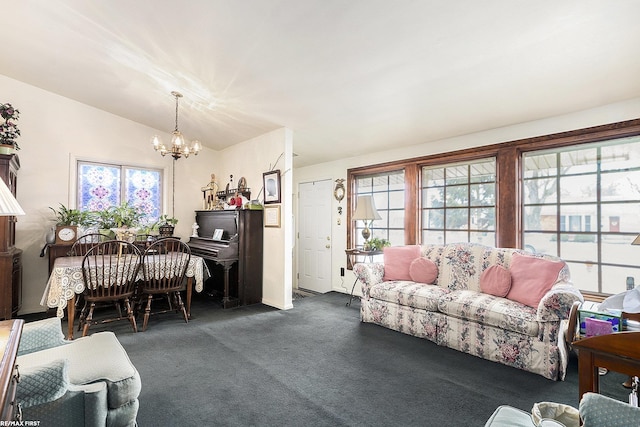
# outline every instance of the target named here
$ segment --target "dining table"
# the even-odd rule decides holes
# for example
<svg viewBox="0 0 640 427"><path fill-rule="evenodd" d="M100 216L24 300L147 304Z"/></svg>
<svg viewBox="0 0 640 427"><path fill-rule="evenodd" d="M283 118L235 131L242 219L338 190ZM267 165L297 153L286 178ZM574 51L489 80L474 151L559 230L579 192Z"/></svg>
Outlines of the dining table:
<svg viewBox="0 0 640 427"><path fill-rule="evenodd" d="M78 294L82 294L85 288L82 267L84 256L68 256L56 258L42 297L40 304L48 308L55 308L57 317L64 318L66 308L68 322L68 339L73 340L76 298ZM187 317L191 318L190 308L194 284L196 292L202 292L204 285L204 281L210 274L204 260L200 256L191 255L185 275L187 279L186 288L186 303ZM142 280L142 267L138 272L137 280ZM149 262L144 256L141 262ZM153 257L158 263L158 255Z"/></svg>

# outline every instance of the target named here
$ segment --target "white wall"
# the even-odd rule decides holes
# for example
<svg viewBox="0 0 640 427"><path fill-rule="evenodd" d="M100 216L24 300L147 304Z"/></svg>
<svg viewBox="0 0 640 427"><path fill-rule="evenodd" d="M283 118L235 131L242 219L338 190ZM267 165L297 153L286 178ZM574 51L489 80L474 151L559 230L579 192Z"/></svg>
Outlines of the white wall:
<svg viewBox="0 0 640 427"><path fill-rule="evenodd" d="M295 169L294 188L297 192L300 183L329 179L333 181L339 178L347 179L347 170L352 168L452 151L572 130L640 118L640 97L627 101L556 117L461 136L405 148L394 149ZM340 204L333 198L332 237L332 290L349 293L355 279L351 271L347 270L344 279L339 274L341 266L346 269L346 259L345 252L347 240L346 207L346 196ZM337 206L342 206L341 226L337 224L338 217ZM294 278L298 275L297 256L294 260ZM355 293L360 294L360 287L357 283ZM297 288L297 280L294 279L294 288ZM294 208L297 214L297 198ZM394 141L389 141L391 146Z"/></svg>
<svg viewBox="0 0 640 427"><path fill-rule="evenodd" d="M291 252L293 227L292 212L292 133L289 129L281 128L223 150L220 154L222 164L219 168L220 175L216 174L220 187L224 189L229 179L229 175L233 174L235 187L240 177L244 176L251 191L252 199L264 200L264 190L261 193L263 173L278 168L281 173L281 228L264 228L263 275L263 303L281 309L288 309L292 307L292 259Z"/></svg>
<svg viewBox="0 0 640 427"><path fill-rule="evenodd" d="M166 141L170 138L168 134L0 75L0 91L4 103L9 102L21 112L18 124L22 134L18 141L22 149L18 153L21 165L18 175L17 198L27 215L19 218L16 229L16 247L23 249L23 303L20 314L45 311L40 302L48 277L48 258L38 256L45 242L44 235L53 223L53 214L47 207L57 207L61 203L71 207L70 186L70 160L75 157L96 159L165 169L165 211L171 214L171 157L163 157L152 149L150 139L153 134L161 134ZM201 187L207 184L211 173L218 169L221 162L214 151L206 149L198 155L178 160L176 164L175 215L179 220L175 233L186 241L191 233L191 225L194 221L194 210L201 208ZM206 141L206 134L201 139Z"/></svg>

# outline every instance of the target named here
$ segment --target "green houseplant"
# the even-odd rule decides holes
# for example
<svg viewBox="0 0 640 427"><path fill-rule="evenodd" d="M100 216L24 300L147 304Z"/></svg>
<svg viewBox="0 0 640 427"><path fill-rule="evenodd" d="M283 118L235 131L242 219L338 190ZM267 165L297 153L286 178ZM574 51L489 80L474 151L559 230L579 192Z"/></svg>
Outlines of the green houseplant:
<svg viewBox="0 0 640 427"><path fill-rule="evenodd" d="M72 209L60 204L60 208L56 209L49 207L55 215L56 219L56 226L68 225L73 226L83 225L88 225L91 221L89 212L83 211L76 209Z"/></svg>
<svg viewBox="0 0 640 427"><path fill-rule="evenodd" d="M375 237L373 237L365 243L364 248L364 250L368 251L375 250L381 251L384 247L387 247L391 245L390 243L387 239L383 239Z"/></svg>

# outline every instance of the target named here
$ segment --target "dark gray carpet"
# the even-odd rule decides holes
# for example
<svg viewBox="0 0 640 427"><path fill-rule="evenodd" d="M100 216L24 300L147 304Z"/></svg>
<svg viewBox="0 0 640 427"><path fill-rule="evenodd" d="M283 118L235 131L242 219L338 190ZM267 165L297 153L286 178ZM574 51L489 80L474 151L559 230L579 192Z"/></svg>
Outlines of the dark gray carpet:
<svg viewBox="0 0 640 427"><path fill-rule="evenodd" d="M142 389L138 422L141 427L169 426L482 426L497 406L507 404L529 411L536 401L553 401L578 406L577 361L572 357L567 380L563 382L549 381L540 376L477 358L416 338L359 321L359 301L346 308L347 296L336 292L295 300L293 310L280 311L261 305L224 310L215 302L202 295L195 297L192 310L193 319L187 324L172 313L152 317L147 332L134 334L125 321L107 326L115 331L142 377ZM603 378L603 393L624 399L627 392L619 385L625 378L611 372ZM90 330L95 333L103 328L96 326Z"/></svg>

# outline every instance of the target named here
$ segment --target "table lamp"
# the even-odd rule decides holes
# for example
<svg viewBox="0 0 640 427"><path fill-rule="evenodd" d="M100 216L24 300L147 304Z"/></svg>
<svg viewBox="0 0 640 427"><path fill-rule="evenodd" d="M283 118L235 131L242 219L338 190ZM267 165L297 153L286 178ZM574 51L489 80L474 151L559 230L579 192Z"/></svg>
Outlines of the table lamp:
<svg viewBox="0 0 640 427"><path fill-rule="evenodd" d="M352 219L356 221L359 220L364 220L365 227L361 232L366 244L371 235L369 227L375 219L376 220L382 219L376 210L374 201L371 195L364 195L359 197L358 195L357 206Z"/></svg>
<svg viewBox="0 0 640 427"><path fill-rule="evenodd" d="M640 233L631 244L634 245L640 245Z"/></svg>
<svg viewBox="0 0 640 427"><path fill-rule="evenodd" d="M0 179L0 216L10 216L25 215L25 213L10 190L2 179Z"/></svg>

